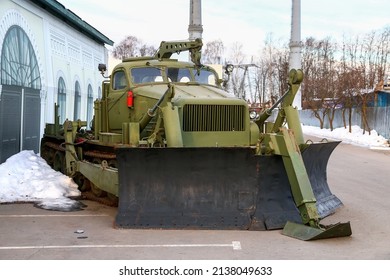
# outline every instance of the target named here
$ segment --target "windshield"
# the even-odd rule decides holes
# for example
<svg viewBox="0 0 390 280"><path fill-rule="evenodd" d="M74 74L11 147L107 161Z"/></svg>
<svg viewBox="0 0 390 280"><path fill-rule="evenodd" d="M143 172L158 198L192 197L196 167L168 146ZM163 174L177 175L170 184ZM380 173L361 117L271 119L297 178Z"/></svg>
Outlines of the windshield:
<svg viewBox="0 0 390 280"><path fill-rule="evenodd" d="M189 68L171 67L167 68L145 67L139 67L137 68L132 68L130 72L131 72L131 79L133 84L154 83L168 82L179 83L196 82L200 84L206 84L216 86L218 86L217 82L217 78L214 72L206 68L201 69Z"/></svg>
<svg viewBox="0 0 390 280"><path fill-rule="evenodd" d="M139 68L132 68L131 70L131 74L132 82L135 84L163 81L163 79L161 71L159 68L151 67L141 67Z"/></svg>
<svg viewBox="0 0 390 280"><path fill-rule="evenodd" d="M197 69L193 69L193 73L195 78L195 81L202 84L207 84L217 86L217 79L214 73L211 71L207 69L201 69L198 73Z"/></svg>
<svg viewBox="0 0 390 280"><path fill-rule="evenodd" d="M167 76L169 81L172 82L187 82L191 81L191 76L190 72L188 68L168 68L167 71Z"/></svg>

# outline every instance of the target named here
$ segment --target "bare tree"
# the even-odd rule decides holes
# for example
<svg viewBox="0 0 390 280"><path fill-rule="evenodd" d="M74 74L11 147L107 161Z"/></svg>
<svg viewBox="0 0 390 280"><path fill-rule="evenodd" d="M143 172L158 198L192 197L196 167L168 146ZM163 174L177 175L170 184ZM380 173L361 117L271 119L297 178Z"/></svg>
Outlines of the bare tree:
<svg viewBox="0 0 390 280"><path fill-rule="evenodd" d="M275 79L274 83L276 87L277 92L281 94L285 92L286 92L288 86L287 84L289 69L289 51L287 45L286 45L276 53L276 57L277 59L275 62L276 68L274 74L274 79Z"/></svg>
<svg viewBox="0 0 390 280"><path fill-rule="evenodd" d="M346 113L348 117L348 127L350 134L352 131L352 114L353 108L357 107L358 103L356 97L358 89L360 83L357 82L361 80L360 76L361 72L358 65L361 42L360 44L360 36L356 36L352 38L348 38L344 37L341 47L341 57L338 72L338 78L337 82L338 90L341 94L342 108L342 115L344 127L347 128Z"/></svg>
<svg viewBox="0 0 390 280"><path fill-rule="evenodd" d="M261 106L261 107L265 107L266 97L268 97L268 91L267 91L269 80L269 76L270 66L264 58L260 58L258 62L259 67L256 70L256 75L254 79L255 83L256 92L258 92L259 96L255 96L254 98L254 102L256 103L258 99Z"/></svg>
<svg viewBox="0 0 390 280"><path fill-rule="evenodd" d="M389 27L382 32L374 31L369 33L348 38L344 37L341 49L341 56L338 71L338 89L342 94L342 114L344 123L344 127L347 127L346 120L346 112L348 112L348 122L349 130L351 133L352 117L352 108L360 109L362 117L362 122L363 134L366 130L370 133L371 128L368 121L368 108L373 103L376 91L378 87L383 81L386 71L388 71L387 65L390 41L389 38Z"/></svg>
<svg viewBox="0 0 390 280"><path fill-rule="evenodd" d="M307 38L303 45L303 67L305 75L304 87L302 91L305 107L313 111L313 115L319 120L321 129L327 116L330 125L330 128L333 129L333 122L335 111L339 102L339 98L337 88L335 81L337 77L337 72L334 54L336 51L336 45L328 38L317 40L313 38Z"/></svg>
<svg viewBox="0 0 390 280"><path fill-rule="evenodd" d="M246 100L246 96L245 89L243 85L245 82L245 69L243 69L239 67L235 67L235 71L233 71L230 75L228 89L231 89L234 95L238 97L242 98ZM231 53L229 63L230 63L234 65L240 65L244 63L245 57L244 53L243 52L243 47L241 43L237 42L236 42L232 44Z"/></svg>
<svg viewBox="0 0 390 280"><path fill-rule="evenodd" d="M137 54L140 42L138 38L132 35L128 36L119 43L118 45L114 46L112 53L113 57L119 59L123 59L129 57L133 57Z"/></svg>
<svg viewBox="0 0 390 280"><path fill-rule="evenodd" d="M260 53L260 58L255 62L258 66L254 80L256 90L259 94L258 100L262 103L262 107L271 106L287 89L288 61L288 49L286 43L282 44L281 45L280 40L273 40L272 34L268 34L265 44Z"/></svg>
<svg viewBox="0 0 390 280"><path fill-rule="evenodd" d="M143 43L137 37L129 35L118 44L119 45L114 46L112 53L113 57L118 59L122 59L130 57L142 56L149 55L153 55L157 49L152 46L147 45Z"/></svg>
<svg viewBox="0 0 390 280"><path fill-rule="evenodd" d="M223 42L219 39L220 40L216 40L206 43L203 54L202 59L203 57L203 63L208 64L222 64L222 58L224 54L224 46Z"/></svg>
<svg viewBox="0 0 390 280"><path fill-rule="evenodd" d="M142 44L139 49L140 56L153 56L156 52L157 51L155 47L154 46L150 46L145 44Z"/></svg>
<svg viewBox="0 0 390 280"><path fill-rule="evenodd" d="M342 93L340 100L342 116L344 128L347 128L346 112L348 116L348 127L350 134L352 131L352 112L353 108L356 104L354 98L355 86L353 81L355 80L354 76L354 72L344 65L340 71L338 77L337 85L338 87L338 91Z"/></svg>
<svg viewBox="0 0 390 280"><path fill-rule="evenodd" d="M390 26L386 27L383 31L379 36L377 42L378 62L377 60L378 66L378 72L379 80L384 77L389 70L388 62L390 50Z"/></svg>

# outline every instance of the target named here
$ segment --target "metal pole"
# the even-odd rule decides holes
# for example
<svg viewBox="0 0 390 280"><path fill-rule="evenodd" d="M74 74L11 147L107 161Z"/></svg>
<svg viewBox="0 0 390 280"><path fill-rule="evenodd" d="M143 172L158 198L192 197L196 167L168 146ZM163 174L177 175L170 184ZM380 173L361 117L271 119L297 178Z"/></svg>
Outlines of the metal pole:
<svg viewBox="0 0 390 280"><path fill-rule="evenodd" d="M194 40L198 38L202 39L203 28L202 25L202 17L201 4L201 0L190 0L190 17L188 30L189 34L189 40Z"/></svg>
<svg viewBox="0 0 390 280"><path fill-rule="evenodd" d="M291 35L289 47L290 47L289 62L289 70L294 69L301 69L301 5L300 0L292 0L292 10L291 31ZM298 110L302 109L302 101L300 88L297 93L293 102L293 106L297 108Z"/></svg>

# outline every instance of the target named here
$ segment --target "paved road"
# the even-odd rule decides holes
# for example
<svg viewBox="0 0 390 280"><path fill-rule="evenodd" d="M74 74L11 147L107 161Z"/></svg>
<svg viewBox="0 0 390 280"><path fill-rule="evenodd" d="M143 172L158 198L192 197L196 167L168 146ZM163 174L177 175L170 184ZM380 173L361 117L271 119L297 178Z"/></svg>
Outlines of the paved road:
<svg viewBox="0 0 390 280"><path fill-rule="evenodd" d="M333 215L323 220L324 224L350 221L353 233L351 237L305 242L282 235L280 230L261 232L248 231L172 230L120 230L112 228L116 212L114 208L106 207L90 201L84 201L88 206L84 211L64 213L44 210L35 208L30 204L22 204L0 205L0 260L18 260L45 259L62 260L66 259L81 260L139 259L148 260L158 259L165 260L201 259L218 260L222 259L237 260L298 260L309 259L313 260L362 259L369 260L390 259L390 152L374 150L345 144L340 144L332 154L328 167L328 180L333 193L339 197L345 205ZM81 228L84 233L74 233Z"/></svg>

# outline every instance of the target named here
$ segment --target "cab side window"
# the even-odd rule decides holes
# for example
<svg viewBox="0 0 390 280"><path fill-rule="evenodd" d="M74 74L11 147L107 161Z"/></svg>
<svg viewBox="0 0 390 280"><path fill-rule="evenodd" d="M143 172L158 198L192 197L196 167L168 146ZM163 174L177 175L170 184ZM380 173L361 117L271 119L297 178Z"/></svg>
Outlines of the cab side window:
<svg viewBox="0 0 390 280"><path fill-rule="evenodd" d="M124 71L118 71L114 73L113 80L113 88L114 90L118 90L121 89L126 88L127 85L125 73Z"/></svg>

